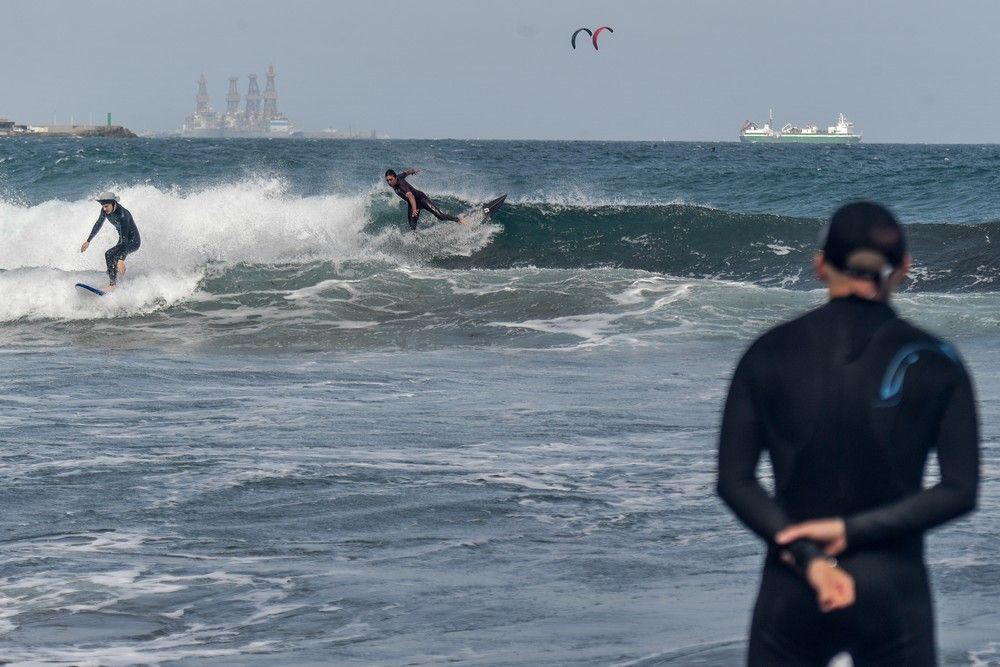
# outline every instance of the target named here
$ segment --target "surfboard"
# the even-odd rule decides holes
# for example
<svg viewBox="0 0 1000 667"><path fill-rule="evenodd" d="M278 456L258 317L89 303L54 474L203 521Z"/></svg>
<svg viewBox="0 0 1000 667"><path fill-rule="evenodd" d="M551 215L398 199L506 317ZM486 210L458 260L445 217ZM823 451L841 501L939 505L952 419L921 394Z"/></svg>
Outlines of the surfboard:
<svg viewBox="0 0 1000 667"><path fill-rule="evenodd" d="M92 286L82 283L76 283L75 287L81 288L86 291L90 292L98 296L103 296L106 294L104 291Z"/></svg>
<svg viewBox="0 0 1000 667"><path fill-rule="evenodd" d="M481 209L484 217L484 221L489 219L494 212L504 203L507 195L505 194L482 205Z"/></svg>

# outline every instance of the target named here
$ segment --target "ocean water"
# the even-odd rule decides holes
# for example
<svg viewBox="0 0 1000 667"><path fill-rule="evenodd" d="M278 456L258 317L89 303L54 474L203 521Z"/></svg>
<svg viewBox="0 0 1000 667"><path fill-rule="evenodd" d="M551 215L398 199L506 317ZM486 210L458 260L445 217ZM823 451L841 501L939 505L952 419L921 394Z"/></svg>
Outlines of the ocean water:
<svg viewBox="0 0 1000 667"><path fill-rule="evenodd" d="M1000 281L1000 146L759 146L732 144L423 141L3 140L0 153L0 662L15 665L437 665L728 665L741 661L763 548L714 497L715 436L729 375L743 349L760 332L823 301L809 264L823 220L843 201L871 197L891 206L908 226L916 270L896 302L901 313L956 343L977 384L983 428L983 488L978 512L929 536L942 662L949 665L1000 665L1000 490ZM79 281L102 284L103 250L116 242L110 225L80 254L98 210L95 193L115 189L143 234L121 290L99 299L73 287ZM495 220L462 226L425 219L417 235L406 231L404 205L380 181L389 168L421 167L411 182L452 212L509 193Z"/></svg>

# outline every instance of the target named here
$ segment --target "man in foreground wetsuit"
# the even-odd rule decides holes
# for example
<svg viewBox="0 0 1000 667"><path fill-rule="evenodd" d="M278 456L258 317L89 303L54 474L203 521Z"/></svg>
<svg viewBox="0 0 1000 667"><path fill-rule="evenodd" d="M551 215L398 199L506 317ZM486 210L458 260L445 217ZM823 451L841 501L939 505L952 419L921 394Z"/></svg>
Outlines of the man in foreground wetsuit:
<svg viewBox="0 0 1000 667"><path fill-rule="evenodd" d="M118 203L118 197L112 192L105 192L100 194L97 200L101 205L102 211L88 238L81 246L81 253L87 250L90 242L99 232L105 220L109 220L119 234L118 243L105 253L109 284L108 289L114 289L119 275L126 271L125 260L127 255L136 251L140 246L140 238L138 230L130 212Z"/></svg>
<svg viewBox="0 0 1000 667"><path fill-rule="evenodd" d="M889 211L874 203L860 202L844 205L832 216L814 264L817 275L828 286L828 303L764 334L745 353L734 374L725 407L719 443L718 493L743 523L765 540L768 549L751 625L748 665L826 665L835 654L848 651L856 665L936 665L932 599L924 559L923 533L975 508L978 480L978 425L971 381L953 347L900 319L888 304L891 292L903 281L910 266L902 228ZM772 463L775 492L769 495L756 478L758 460L765 449ZM924 490L923 472L930 450L936 450L941 481Z"/></svg>
<svg viewBox="0 0 1000 667"><path fill-rule="evenodd" d="M424 192L415 189L406 181L406 177L417 174L420 170L410 169L405 170L397 174L394 170L390 169L385 172L385 181L394 192L408 203L408 222L411 229L416 230L420 210L427 210L439 220L446 220L456 222L462 222L459 217L444 213L437 206Z"/></svg>

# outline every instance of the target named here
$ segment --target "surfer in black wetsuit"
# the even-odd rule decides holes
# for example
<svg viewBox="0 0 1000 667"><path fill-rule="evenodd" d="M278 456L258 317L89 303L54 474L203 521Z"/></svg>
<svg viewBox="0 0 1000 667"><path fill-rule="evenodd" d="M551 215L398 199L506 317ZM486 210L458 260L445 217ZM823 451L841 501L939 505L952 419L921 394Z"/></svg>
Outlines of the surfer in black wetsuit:
<svg viewBox="0 0 1000 667"><path fill-rule="evenodd" d="M417 228L418 218L421 210L427 210L439 220L446 220L456 222L463 222L459 217L447 214L441 211L437 206L425 193L415 189L406 181L406 177L417 174L420 170L408 169L398 173L390 169L385 172L385 182L393 189L395 193L408 202L408 224L413 231Z"/></svg>
<svg viewBox="0 0 1000 667"><path fill-rule="evenodd" d="M814 267L829 290L829 303L762 335L745 353L734 374L725 407L719 445L718 493L737 516L769 545L751 625L748 661L750 665L825 665L839 652L850 652L856 665L936 665L932 600L924 558L923 533L974 509L978 482L978 429L973 387L953 347L900 319L888 304L890 293L905 277L910 265L902 229L888 210L869 202L846 204L833 215ZM756 467L765 449L771 459L775 492L770 494L757 480ZM926 458L936 449L941 481L925 490L922 484Z"/></svg>
<svg viewBox="0 0 1000 667"><path fill-rule="evenodd" d="M90 242L99 232L105 220L109 220L119 234L118 243L105 253L109 283L109 289L113 289L116 285L119 274L124 274L126 269L125 260L127 255L136 251L140 246L140 238L138 230L130 212L118 203L118 198L113 192L105 192L100 194L97 200L101 205L102 211L88 238L81 246L81 253L87 250Z"/></svg>

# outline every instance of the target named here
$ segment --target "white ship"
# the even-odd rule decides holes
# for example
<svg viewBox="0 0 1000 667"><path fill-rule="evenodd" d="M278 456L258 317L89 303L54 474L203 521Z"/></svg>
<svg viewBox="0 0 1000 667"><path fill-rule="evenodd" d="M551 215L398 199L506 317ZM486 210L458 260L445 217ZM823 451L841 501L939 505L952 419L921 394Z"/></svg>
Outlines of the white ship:
<svg viewBox="0 0 1000 667"><path fill-rule="evenodd" d="M773 130L773 109L769 115L769 120L761 126L749 120L745 122L740 131L740 141L748 143L856 143L862 141L862 133L855 133L853 123L846 118L844 114L839 114L837 124L822 130L817 125L810 125L799 127L788 124L784 125L780 130Z"/></svg>

